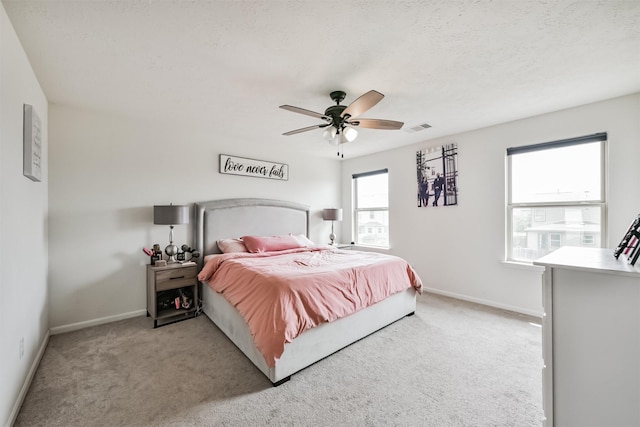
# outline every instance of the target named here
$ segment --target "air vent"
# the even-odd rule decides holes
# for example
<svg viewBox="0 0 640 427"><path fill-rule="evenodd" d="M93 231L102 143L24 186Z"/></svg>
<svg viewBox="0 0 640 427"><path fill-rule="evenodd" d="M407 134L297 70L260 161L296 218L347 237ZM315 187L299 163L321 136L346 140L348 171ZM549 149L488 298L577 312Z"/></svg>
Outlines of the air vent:
<svg viewBox="0 0 640 427"><path fill-rule="evenodd" d="M402 130L404 130L409 133L412 133L424 130L432 127L428 124L427 123L423 123L415 126L410 127L406 127Z"/></svg>

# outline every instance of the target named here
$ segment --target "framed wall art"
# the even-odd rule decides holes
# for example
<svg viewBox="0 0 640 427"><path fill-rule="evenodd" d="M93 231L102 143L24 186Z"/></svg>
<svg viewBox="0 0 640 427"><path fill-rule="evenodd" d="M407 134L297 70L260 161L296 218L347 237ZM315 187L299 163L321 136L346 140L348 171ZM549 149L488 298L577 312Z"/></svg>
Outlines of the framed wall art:
<svg viewBox="0 0 640 427"><path fill-rule="evenodd" d="M450 144L417 151L416 156L417 186L417 207L429 207L450 206L458 204L458 181L457 158L457 144Z"/></svg>
<svg viewBox="0 0 640 427"><path fill-rule="evenodd" d="M617 260L622 254L624 260L634 266L640 256L640 213L634 220L625 234L623 238L613 253Z"/></svg>
<svg viewBox="0 0 640 427"><path fill-rule="evenodd" d="M23 175L35 182L40 182L42 178L41 163L42 144L41 137L41 121L32 105L24 104L23 111Z"/></svg>

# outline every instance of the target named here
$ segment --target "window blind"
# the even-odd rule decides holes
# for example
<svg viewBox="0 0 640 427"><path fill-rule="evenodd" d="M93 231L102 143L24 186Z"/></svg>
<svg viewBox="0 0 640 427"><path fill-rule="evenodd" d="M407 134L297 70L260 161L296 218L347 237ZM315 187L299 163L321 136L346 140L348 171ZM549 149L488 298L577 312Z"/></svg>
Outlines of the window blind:
<svg viewBox="0 0 640 427"><path fill-rule="evenodd" d="M388 169L386 168L384 169L383 169L372 171L354 174L352 175L352 179L354 179L371 176L381 174L388 173Z"/></svg>
<svg viewBox="0 0 640 427"><path fill-rule="evenodd" d="M604 132L594 134L566 139L541 143L537 144L507 148L507 155L510 156L510 155L526 153L544 150L548 149L565 147L575 145L607 140L607 133Z"/></svg>

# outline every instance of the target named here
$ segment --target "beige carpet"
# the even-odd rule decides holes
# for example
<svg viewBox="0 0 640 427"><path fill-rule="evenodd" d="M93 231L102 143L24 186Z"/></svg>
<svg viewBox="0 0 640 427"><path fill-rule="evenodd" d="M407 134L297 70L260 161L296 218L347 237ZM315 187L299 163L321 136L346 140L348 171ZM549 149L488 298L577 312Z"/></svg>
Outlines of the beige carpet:
<svg viewBox="0 0 640 427"><path fill-rule="evenodd" d="M419 296L417 315L405 318L296 374L290 381L276 389L205 316L152 330L152 320L141 317L52 337L16 422L17 426L374 426L540 426L542 421L541 388L541 331L535 319L431 294Z"/></svg>

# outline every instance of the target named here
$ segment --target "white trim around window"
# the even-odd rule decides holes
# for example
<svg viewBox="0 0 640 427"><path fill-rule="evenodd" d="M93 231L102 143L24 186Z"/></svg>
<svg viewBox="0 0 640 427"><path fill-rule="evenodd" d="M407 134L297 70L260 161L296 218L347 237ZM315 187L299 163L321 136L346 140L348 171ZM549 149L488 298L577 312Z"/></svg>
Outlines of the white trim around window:
<svg viewBox="0 0 640 427"><path fill-rule="evenodd" d="M505 258L506 262L528 263L562 246L575 246L606 247L606 155L607 133L600 133L581 137L507 149L506 168L506 213ZM550 164L537 164L535 159L550 158ZM530 156L518 158L518 163L514 166L514 156ZM516 175L513 168L519 168Z"/></svg>

